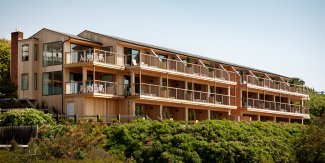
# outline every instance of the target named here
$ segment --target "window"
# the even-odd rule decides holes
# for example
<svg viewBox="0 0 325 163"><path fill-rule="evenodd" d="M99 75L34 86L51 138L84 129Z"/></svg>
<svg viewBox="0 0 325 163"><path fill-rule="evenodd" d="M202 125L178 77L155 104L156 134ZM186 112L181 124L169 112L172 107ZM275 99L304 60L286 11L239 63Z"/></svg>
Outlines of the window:
<svg viewBox="0 0 325 163"><path fill-rule="evenodd" d="M29 57L29 45L28 44L26 45L22 45L22 61L28 61Z"/></svg>
<svg viewBox="0 0 325 163"><path fill-rule="evenodd" d="M39 85L37 85L38 81L37 82L38 78L37 73L34 73L34 90L37 90L37 86Z"/></svg>
<svg viewBox="0 0 325 163"><path fill-rule="evenodd" d="M159 61L166 61L167 60L167 56L166 55L158 54L157 55L159 59Z"/></svg>
<svg viewBox="0 0 325 163"><path fill-rule="evenodd" d="M63 63L62 52L63 54L63 43L61 42L53 42L51 43L47 43L43 44L43 66L59 65Z"/></svg>
<svg viewBox="0 0 325 163"><path fill-rule="evenodd" d="M28 74L22 74L21 79L21 89L24 90L28 90L29 77Z"/></svg>
<svg viewBox="0 0 325 163"><path fill-rule="evenodd" d="M137 64L138 62L139 64L139 57L140 51L138 50L125 47L124 50L124 54L127 55L127 64L132 66L136 66Z"/></svg>
<svg viewBox="0 0 325 163"><path fill-rule="evenodd" d="M38 59L38 45L36 44L34 44L34 60L37 61Z"/></svg>
<svg viewBox="0 0 325 163"><path fill-rule="evenodd" d="M62 94L62 71L56 71L54 72L47 72L43 73L43 95L58 95Z"/></svg>
<svg viewBox="0 0 325 163"><path fill-rule="evenodd" d="M83 57L87 57L85 56L91 55L92 57L92 54L93 48L89 46L80 45L76 44L70 44L71 58L69 59L73 62L71 63L76 63Z"/></svg>
<svg viewBox="0 0 325 163"><path fill-rule="evenodd" d="M113 52L113 47L112 46L108 46L106 47L102 47L101 50L112 52Z"/></svg>

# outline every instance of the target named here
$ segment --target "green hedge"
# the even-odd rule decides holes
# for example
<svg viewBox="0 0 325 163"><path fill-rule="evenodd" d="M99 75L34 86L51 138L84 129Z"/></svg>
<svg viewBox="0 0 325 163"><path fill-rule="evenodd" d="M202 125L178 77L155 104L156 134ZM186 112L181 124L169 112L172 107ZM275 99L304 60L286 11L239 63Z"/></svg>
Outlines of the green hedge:
<svg viewBox="0 0 325 163"><path fill-rule="evenodd" d="M256 122L235 122L222 120L224 121L206 121L195 124L192 122L182 122L168 121L163 123L155 121L151 122L147 121L140 121L132 123L107 127L105 132L108 140L105 147L107 150L116 154L122 154L129 158L133 158L138 162L172 162L176 161L193 162L278 162L283 162L296 161L295 142L302 132L303 125L294 124Z"/></svg>
<svg viewBox="0 0 325 163"><path fill-rule="evenodd" d="M3 115L0 116L1 120L0 123L1 126L14 126L33 125L38 125L40 126L44 124L54 124L56 123L51 114L46 114L42 111L41 111L34 109L16 109L6 112L4 112Z"/></svg>

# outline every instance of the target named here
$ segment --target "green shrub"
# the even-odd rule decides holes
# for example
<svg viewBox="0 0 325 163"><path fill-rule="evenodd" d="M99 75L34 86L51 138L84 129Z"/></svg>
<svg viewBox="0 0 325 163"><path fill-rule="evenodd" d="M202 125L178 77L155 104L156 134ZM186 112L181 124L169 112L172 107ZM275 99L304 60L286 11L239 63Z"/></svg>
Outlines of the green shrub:
<svg viewBox="0 0 325 163"><path fill-rule="evenodd" d="M325 132L325 115L321 116L323 117L314 117L311 123L313 123L303 130L303 132L302 136L298 138L297 145L296 150L297 148L297 156L300 162L325 162L325 136L324 138Z"/></svg>
<svg viewBox="0 0 325 163"><path fill-rule="evenodd" d="M40 128L39 135L39 139L34 139L31 143L37 144L37 158L44 160L61 158L66 159L84 159L88 157L88 152L92 148L102 148L100 147L104 142L106 136L101 133L106 125L94 123L86 122L85 123L75 124L68 123L63 125L62 124L56 125L45 125Z"/></svg>
<svg viewBox="0 0 325 163"><path fill-rule="evenodd" d="M40 126L46 124L55 124L55 120L53 119L51 114L46 114L42 111L41 111L34 109L15 109L17 110L13 110L6 112L5 111L1 117L2 121L0 123L3 126L14 126L33 125L38 125Z"/></svg>
<svg viewBox="0 0 325 163"><path fill-rule="evenodd" d="M129 158L133 158L138 162L172 162L176 161L191 162L285 162L296 161L294 145L296 140L295 138L300 136L303 125L295 124L274 123L264 122L239 122L241 123L223 120L221 121L204 121L196 124L192 122L183 122L167 121L162 123L155 121L139 121L127 124L115 125L106 128L105 133L108 139L105 148L109 151L118 154L122 154Z"/></svg>

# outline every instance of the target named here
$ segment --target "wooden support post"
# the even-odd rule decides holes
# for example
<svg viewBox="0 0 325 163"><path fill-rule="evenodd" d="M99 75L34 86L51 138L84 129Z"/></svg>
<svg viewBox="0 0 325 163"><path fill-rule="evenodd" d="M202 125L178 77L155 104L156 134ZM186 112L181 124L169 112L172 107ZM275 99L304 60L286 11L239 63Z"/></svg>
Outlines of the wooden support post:
<svg viewBox="0 0 325 163"><path fill-rule="evenodd" d="M74 119L75 119L75 123L77 123L77 118L78 118L77 114L75 114Z"/></svg>
<svg viewBox="0 0 325 163"><path fill-rule="evenodd" d="M231 103L230 95L231 91L230 90L230 86L228 86L228 105L232 104Z"/></svg>
<svg viewBox="0 0 325 163"><path fill-rule="evenodd" d="M257 121L260 121L261 118L259 117L261 117L259 113L257 116Z"/></svg>
<svg viewBox="0 0 325 163"><path fill-rule="evenodd" d="M264 98L263 96L264 104L264 110L266 107L266 102L265 91L263 89L263 94Z"/></svg>
<svg viewBox="0 0 325 163"><path fill-rule="evenodd" d="M57 113L56 118L57 122L59 122L60 115L58 114Z"/></svg>
<svg viewBox="0 0 325 163"><path fill-rule="evenodd" d="M166 98L169 98L169 85L168 72L166 75L166 89L167 87L166 94Z"/></svg>
<svg viewBox="0 0 325 163"><path fill-rule="evenodd" d="M135 95L135 74L131 69L130 79L131 77L130 81L131 79L130 83L131 81L130 86L131 84L131 95ZM140 92L141 94L141 91Z"/></svg>
<svg viewBox="0 0 325 163"><path fill-rule="evenodd" d="M185 110L185 121L188 121L188 107L186 107Z"/></svg>
<svg viewBox="0 0 325 163"><path fill-rule="evenodd" d="M100 118L100 115L98 113L96 117L97 118L97 122L99 122Z"/></svg>
<svg viewBox="0 0 325 163"><path fill-rule="evenodd" d="M141 80L142 77L142 73L140 67L142 66L139 66L139 94L141 91L142 78ZM151 86L150 85L150 87L151 87ZM151 92L150 91L150 93L151 93Z"/></svg>
<svg viewBox="0 0 325 163"><path fill-rule="evenodd" d="M211 120L211 110L209 109L206 111L208 112L208 116L207 119L210 120Z"/></svg>
<svg viewBox="0 0 325 163"><path fill-rule="evenodd" d="M130 103L130 110L129 115L135 116L135 103L133 99L129 101Z"/></svg>
<svg viewBox="0 0 325 163"><path fill-rule="evenodd" d="M160 107L160 112L159 115L160 113L160 118L163 119L163 105L159 105Z"/></svg>
<svg viewBox="0 0 325 163"><path fill-rule="evenodd" d="M93 79L95 85L96 76L95 78L95 66L93 66Z"/></svg>
<svg viewBox="0 0 325 163"><path fill-rule="evenodd" d="M87 93L86 87L87 75L87 71L86 67L83 66L82 69L82 93Z"/></svg>

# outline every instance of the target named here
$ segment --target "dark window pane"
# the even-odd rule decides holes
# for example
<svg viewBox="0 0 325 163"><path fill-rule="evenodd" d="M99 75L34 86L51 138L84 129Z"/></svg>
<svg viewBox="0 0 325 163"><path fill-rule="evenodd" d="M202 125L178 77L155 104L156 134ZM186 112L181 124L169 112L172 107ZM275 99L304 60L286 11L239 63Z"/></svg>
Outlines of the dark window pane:
<svg viewBox="0 0 325 163"><path fill-rule="evenodd" d="M61 42L52 42L54 43L49 43L43 44L43 66L59 65L63 63L63 43Z"/></svg>
<svg viewBox="0 0 325 163"><path fill-rule="evenodd" d="M23 45L22 48L22 61L28 61L29 57L29 45Z"/></svg>
<svg viewBox="0 0 325 163"><path fill-rule="evenodd" d="M112 52L113 52L113 47L112 46L108 46L106 47L102 47L101 50Z"/></svg>
<svg viewBox="0 0 325 163"><path fill-rule="evenodd" d="M84 59L86 56L91 54L93 49L92 47L80 45L75 44L71 44L70 46L71 54L73 54L70 59L72 60L70 61L74 61L76 62L80 60L82 56ZM78 56L75 56L76 55ZM76 59L78 60L75 60Z"/></svg>
<svg viewBox="0 0 325 163"><path fill-rule="evenodd" d="M34 73L34 89L37 90L38 84L37 86L38 80L38 78L37 73Z"/></svg>
<svg viewBox="0 0 325 163"><path fill-rule="evenodd" d="M43 47L43 66L48 66L52 65L52 44L44 44Z"/></svg>
<svg viewBox="0 0 325 163"><path fill-rule="evenodd" d="M55 95L62 94L62 71L56 71L58 72L53 72L53 94Z"/></svg>
<svg viewBox="0 0 325 163"><path fill-rule="evenodd" d="M43 80L42 78L43 82L43 86L42 91L43 89L43 95L51 95L51 91L52 89L51 87L52 79L51 75L52 77L51 73L43 73Z"/></svg>
<svg viewBox="0 0 325 163"><path fill-rule="evenodd" d="M58 95L62 94L62 88L63 90L62 83L62 71L58 71L54 72L49 72L43 73L43 95Z"/></svg>
<svg viewBox="0 0 325 163"><path fill-rule="evenodd" d="M21 79L21 89L24 90L28 90L28 84L29 78L28 74L22 74Z"/></svg>
<svg viewBox="0 0 325 163"><path fill-rule="evenodd" d="M139 63L139 57L140 51L136 49L132 49L130 48L124 47L124 54L127 55L127 60L126 62L128 65L135 66ZM130 54L132 55L129 55Z"/></svg>
<svg viewBox="0 0 325 163"><path fill-rule="evenodd" d="M38 45L36 44L34 44L34 60L37 61L38 59Z"/></svg>
<svg viewBox="0 0 325 163"><path fill-rule="evenodd" d="M57 43L52 43L53 45L53 53L52 51L53 59L53 65L57 65L62 64L62 50L63 52L62 46L62 42L55 42Z"/></svg>

